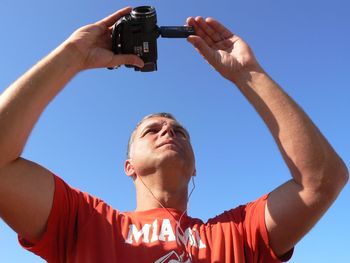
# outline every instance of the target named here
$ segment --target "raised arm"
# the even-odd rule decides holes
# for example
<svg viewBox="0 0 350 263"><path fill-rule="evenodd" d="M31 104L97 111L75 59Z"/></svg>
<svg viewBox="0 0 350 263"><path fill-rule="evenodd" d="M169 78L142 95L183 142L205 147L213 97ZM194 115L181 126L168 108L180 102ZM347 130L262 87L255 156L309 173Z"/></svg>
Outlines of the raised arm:
<svg viewBox="0 0 350 263"><path fill-rule="evenodd" d="M188 39L202 56L223 76L234 83L249 101L263 119L272 134L291 173L292 179L275 190L269 195L265 213L266 224L270 239L271 246L277 255L282 256L292 248L317 222L334 201L348 180L348 171L344 163L311 120L305 113L267 74L258 63L248 45L239 37L231 32L213 18L204 19L200 17L192 18L187 19L188 24L194 26L197 36L192 36Z"/></svg>
<svg viewBox="0 0 350 263"><path fill-rule="evenodd" d="M36 242L45 230L46 222L51 209L54 189L53 178L46 169L32 162L19 158L30 133L44 109L49 103L77 73L85 69L103 67L111 67L123 64L130 64L142 67L144 62L135 55L114 55L111 51L111 41L110 37L111 27L120 17L130 12L132 8L125 8L104 19L95 23L81 28L72 34L68 39L3 92L0 97L0 216L18 233L29 241Z"/></svg>

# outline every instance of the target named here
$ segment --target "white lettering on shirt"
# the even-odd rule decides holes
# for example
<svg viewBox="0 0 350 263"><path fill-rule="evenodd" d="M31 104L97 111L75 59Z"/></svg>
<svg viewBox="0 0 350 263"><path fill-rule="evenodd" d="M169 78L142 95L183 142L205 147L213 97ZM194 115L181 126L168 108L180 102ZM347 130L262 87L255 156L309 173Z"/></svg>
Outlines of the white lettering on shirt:
<svg viewBox="0 0 350 263"><path fill-rule="evenodd" d="M140 231L138 230L136 226L132 224L133 225L129 225L129 233L127 238L125 241L126 243L131 244L132 244L133 239L132 238L133 236L137 244L141 236L143 237L142 240L142 242L147 243L149 243L149 236L150 224L145 224Z"/></svg>
<svg viewBox="0 0 350 263"><path fill-rule="evenodd" d="M166 241L166 235L168 238L168 242L173 241L175 240L175 236L169 219L164 219L162 224L159 236L159 240L164 241Z"/></svg>
<svg viewBox="0 0 350 263"><path fill-rule="evenodd" d="M154 242L158 240L159 239L159 235L157 233L158 225L158 221L157 219L155 220L154 221L152 225L152 235L151 242Z"/></svg>
<svg viewBox="0 0 350 263"><path fill-rule="evenodd" d="M129 231L124 243L133 244L133 243L137 244L141 242L144 243L152 243L157 241L170 242L177 240L178 243L186 244L189 242L190 246L196 247L200 249L206 248L205 243L201 240L200 235L198 230L194 228L187 228L184 232L179 230L179 228L176 228L176 236L175 236L173 227L169 219L163 219L159 230L158 225L158 219L155 219L152 224L145 224L141 227L140 231L137 226L133 224L129 224ZM151 235L151 241L149 238Z"/></svg>

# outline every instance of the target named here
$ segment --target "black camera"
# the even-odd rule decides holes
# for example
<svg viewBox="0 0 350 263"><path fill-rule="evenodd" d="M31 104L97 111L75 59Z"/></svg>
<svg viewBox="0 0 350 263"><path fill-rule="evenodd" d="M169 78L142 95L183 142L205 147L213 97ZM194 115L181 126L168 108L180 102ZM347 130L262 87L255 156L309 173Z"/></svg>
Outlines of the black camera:
<svg viewBox="0 0 350 263"><path fill-rule="evenodd" d="M131 13L119 19L114 25L112 31L112 49L115 54L134 54L139 56L144 62L144 68L139 68L132 65L126 65L126 67L134 67L136 71L148 72L157 70L157 38L160 36L170 38L185 38L195 33L193 27L185 26L167 26L157 27L157 18L155 8L150 6L140 6L133 9Z"/></svg>

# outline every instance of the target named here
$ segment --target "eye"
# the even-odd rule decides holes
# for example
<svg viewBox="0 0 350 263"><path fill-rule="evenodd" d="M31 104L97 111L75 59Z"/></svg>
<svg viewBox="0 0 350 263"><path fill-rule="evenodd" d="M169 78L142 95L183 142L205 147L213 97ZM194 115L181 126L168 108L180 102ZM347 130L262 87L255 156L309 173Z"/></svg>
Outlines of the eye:
<svg viewBox="0 0 350 263"><path fill-rule="evenodd" d="M155 128L149 128L151 129L147 129L144 133L144 135L149 134L153 134L158 132L159 131Z"/></svg>
<svg viewBox="0 0 350 263"><path fill-rule="evenodd" d="M187 138L187 134L183 131L185 130L180 129L176 129L175 132L177 134L179 134L184 137Z"/></svg>

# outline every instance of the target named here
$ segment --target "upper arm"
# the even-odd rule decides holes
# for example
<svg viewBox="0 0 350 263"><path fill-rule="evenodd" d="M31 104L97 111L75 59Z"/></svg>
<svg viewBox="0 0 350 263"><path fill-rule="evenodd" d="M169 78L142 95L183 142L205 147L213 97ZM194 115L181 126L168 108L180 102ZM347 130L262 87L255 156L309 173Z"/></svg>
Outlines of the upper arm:
<svg viewBox="0 0 350 263"><path fill-rule="evenodd" d="M48 170L37 164L21 158L18 159L8 164L0 169L0 215L7 224L25 239L34 243L40 239L46 228L47 220L51 210L54 192L54 179L52 174Z"/></svg>
<svg viewBox="0 0 350 263"><path fill-rule="evenodd" d="M314 190L303 187L293 180L290 180L273 191L270 194L268 198L265 210L265 220L271 247L277 256L282 256L295 246L298 241L313 227L334 201L339 191Z"/></svg>

